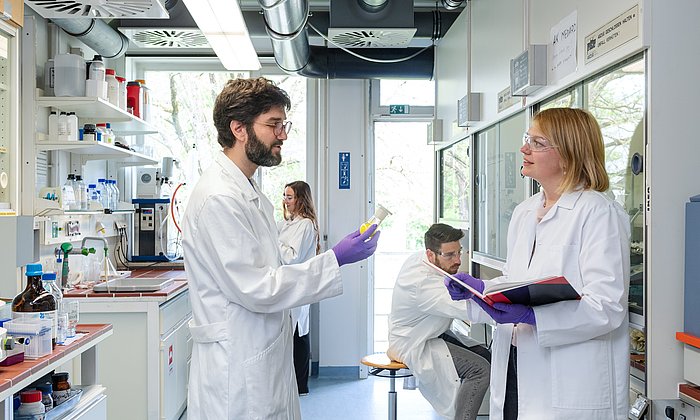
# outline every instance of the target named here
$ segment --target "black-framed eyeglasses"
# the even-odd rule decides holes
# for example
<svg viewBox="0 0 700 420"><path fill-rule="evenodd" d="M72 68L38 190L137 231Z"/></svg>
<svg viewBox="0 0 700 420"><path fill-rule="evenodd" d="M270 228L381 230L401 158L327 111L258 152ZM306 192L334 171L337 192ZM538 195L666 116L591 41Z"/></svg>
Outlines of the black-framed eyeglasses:
<svg viewBox="0 0 700 420"><path fill-rule="evenodd" d="M286 135L290 132L292 125L292 121L279 121L275 123L256 123L265 126L271 127L275 136L280 136L283 131Z"/></svg>
<svg viewBox="0 0 700 420"><path fill-rule="evenodd" d="M461 256L463 252L463 248L461 248L457 251L447 252L444 253L440 251L434 251L436 254L444 258L448 259L452 259L458 256Z"/></svg>
<svg viewBox="0 0 700 420"><path fill-rule="evenodd" d="M529 149L534 152L541 152L549 150L553 148L557 148L557 146L552 145L546 138L538 136L531 136L526 132L523 136L523 144L528 146Z"/></svg>

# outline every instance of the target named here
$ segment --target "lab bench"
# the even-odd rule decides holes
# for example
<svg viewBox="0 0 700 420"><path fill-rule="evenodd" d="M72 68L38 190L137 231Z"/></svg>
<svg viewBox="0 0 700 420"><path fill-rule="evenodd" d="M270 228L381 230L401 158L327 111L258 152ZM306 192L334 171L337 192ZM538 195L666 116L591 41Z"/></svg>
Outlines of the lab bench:
<svg viewBox="0 0 700 420"><path fill-rule="evenodd" d="M2 407L0 411L0 419L12 419L13 394L23 389L53 370L59 369L63 365L80 356L81 368L79 376L71 376L72 385L82 385L84 392L84 396L73 410L64 419L105 419L107 406L105 390L102 386L97 384L98 365L104 345L100 347L99 357L96 345L113 334L112 326L108 324L78 324L77 331L85 335L65 346L56 346L50 354L35 360L26 360L17 364L5 367L0 367L0 403Z"/></svg>
<svg viewBox="0 0 700 420"><path fill-rule="evenodd" d="M192 345L188 325L191 315L188 287L183 270L166 270L139 269L132 271L131 277L166 278L173 279L173 284L155 292L98 293L88 289L72 289L63 294L65 300L79 300L80 322L103 322L112 324L114 328L114 337L106 348L102 348L98 365L101 380L109 391L110 401L108 412L108 419L156 419L177 420L186 408L189 367Z"/></svg>

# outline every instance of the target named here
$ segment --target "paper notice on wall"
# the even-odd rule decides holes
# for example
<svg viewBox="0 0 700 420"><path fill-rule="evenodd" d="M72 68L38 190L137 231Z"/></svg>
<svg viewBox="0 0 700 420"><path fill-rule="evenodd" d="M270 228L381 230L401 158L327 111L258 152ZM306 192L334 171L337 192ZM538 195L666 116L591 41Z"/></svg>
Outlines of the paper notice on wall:
<svg viewBox="0 0 700 420"><path fill-rule="evenodd" d="M575 71L577 66L577 12L576 10L552 27L550 34L550 43L548 49L548 83L551 84L561 79L565 76Z"/></svg>
<svg viewBox="0 0 700 420"><path fill-rule="evenodd" d="M636 5L599 28L595 31L587 36L584 41L585 49L585 62L586 64L609 52L635 38L639 35L639 6Z"/></svg>

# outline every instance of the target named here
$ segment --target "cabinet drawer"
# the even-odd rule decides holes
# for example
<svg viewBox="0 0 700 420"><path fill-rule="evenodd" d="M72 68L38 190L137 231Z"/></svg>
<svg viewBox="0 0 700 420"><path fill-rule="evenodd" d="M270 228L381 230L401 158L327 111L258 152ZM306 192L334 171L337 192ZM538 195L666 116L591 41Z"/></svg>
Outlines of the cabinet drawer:
<svg viewBox="0 0 700 420"><path fill-rule="evenodd" d="M187 318L191 313L191 307L189 297L189 292L187 290L175 298L160 306L160 334L164 335L168 333L179 324L182 320Z"/></svg>

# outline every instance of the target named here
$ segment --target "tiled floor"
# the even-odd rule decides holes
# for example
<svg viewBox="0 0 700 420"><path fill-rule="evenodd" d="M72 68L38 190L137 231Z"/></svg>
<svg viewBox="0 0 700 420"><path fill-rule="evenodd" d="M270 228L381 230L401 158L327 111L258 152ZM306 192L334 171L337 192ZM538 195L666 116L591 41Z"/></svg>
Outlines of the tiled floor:
<svg viewBox="0 0 700 420"><path fill-rule="evenodd" d="M311 377L309 381L310 395L301 397L302 416L304 420L383 420L388 418L388 401L389 379L370 377L364 380L359 379ZM398 407L397 416L398 420L443 420L423 397L418 390L408 390L402 389L403 380L398 379L396 383ZM486 420L489 416L479 416L478 420ZM187 412L179 420L187 420Z"/></svg>

